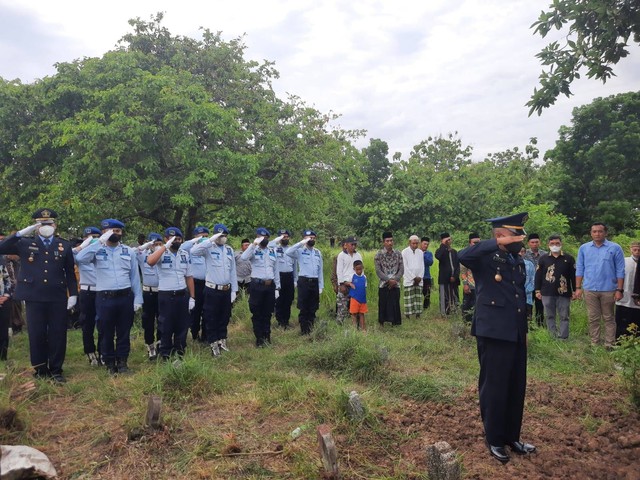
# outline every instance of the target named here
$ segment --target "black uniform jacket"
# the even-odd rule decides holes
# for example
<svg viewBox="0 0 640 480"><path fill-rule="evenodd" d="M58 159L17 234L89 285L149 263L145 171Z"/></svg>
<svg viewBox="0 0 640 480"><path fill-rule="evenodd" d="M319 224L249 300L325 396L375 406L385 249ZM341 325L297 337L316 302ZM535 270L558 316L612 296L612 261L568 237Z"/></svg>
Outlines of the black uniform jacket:
<svg viewBox="0 0 640 480"><path fill-rule="evenodd" d="M472 335L514 342L525 340L527 331L527 312L525 288L525 279L526 275L524 261L519 255L514 256L507 252L500 250L495 239L490 239L466 248L459 252L459 261L473 271L476 284L476 302L471 331Z"/></svg>
<svg viewBox="0 0 640 480"><path fill-rule="evenodd" d="M47 249L39 236L33 237L18 237L14 234L7 237L0 243L0 254L10 254L19 255L21 263L15 294L17 300L44 302L65 301L69 295L78 295L77 283L74 271L74 259L69 242L57 236L52 237L51 245Z"/></svg>

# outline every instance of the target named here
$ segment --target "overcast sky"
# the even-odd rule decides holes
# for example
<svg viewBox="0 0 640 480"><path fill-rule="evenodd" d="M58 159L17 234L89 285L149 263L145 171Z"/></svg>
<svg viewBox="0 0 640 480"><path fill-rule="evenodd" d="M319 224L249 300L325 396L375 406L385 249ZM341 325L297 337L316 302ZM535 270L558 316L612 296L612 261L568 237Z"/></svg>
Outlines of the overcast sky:
<svg viewBox="0 0 640 480"><path fill-rule="evenodd" d="M570 124L572 109L595 98L640 89L640 49L634 47L632 55L615 67L616 77L606 83L584 80L573 84L574 97L561 99L541 116L528 117L527 103L542 69L534 55L547 43L528 28L551 0L417 0L392 2L387 0L250 0L220 1L114 0L107 2L64 0L0 0L0 76L6 79L18 78L24 83L55 74L54 64L84 57L97 57L114 48L118 40L131 30L126 20L137 17L147 20L158 11L165 12L164 24L173 34L200 38L199 26L221 32L226 40L245 34L246 59L274 61L281 77L273 86L281 97L291 92L323 112L332 111L341 115L338 125L346 129L365 129L368 133L358 146L367 146L369 138L381 138L389 144L390 154L400 151L406 159L413 146L430 136L457 131L464 144L474 146L474 159L480 160L488 153L526 145L531 137L537 136L542 153L555 145L559 126Z"/></svg>

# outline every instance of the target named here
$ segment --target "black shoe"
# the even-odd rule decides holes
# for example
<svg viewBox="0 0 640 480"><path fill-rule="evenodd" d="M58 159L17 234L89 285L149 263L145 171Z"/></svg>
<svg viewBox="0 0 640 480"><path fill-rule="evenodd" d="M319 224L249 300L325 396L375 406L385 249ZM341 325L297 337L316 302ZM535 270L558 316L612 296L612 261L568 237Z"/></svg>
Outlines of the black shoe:
<svg viewBox="0 0 640 480"><path fill-rule="evenodd" d="M504 446L494 446L487 443L488 448L492 456L505 465L510 459L510 458L506 451Z"/></svg>
<svg viewBox="0 0 640 480"><path fill-rule="evenodd" d="M512 442L508 444L513 452L519 455L525 455L530 454L536 451L536 447L534 445L517 441L516 442Z"/></svg>
<svg viewBox="0 0 640 480"><path fill-rule="evenodd" d="M130 370L127 364L127 360L121 359L117 359L116 362L116 368L118 373L121 374L126 374L130 372Z"/></svg>
<svg viewBox="0 0 640 480"><path fill-rule="evenodd" d="M67 382L67 381L63 375L61 374L52 374L51 377L52 382L56 384L63 384Z"/></svg>
<svg viewBox="0 0 640 480"><path fill-rule="evenodd" d="M42 380L51 378L51 373L47 371L43 370L37 370L33 373L33 377L36 379L42 379Z"/></svg>
<svg viewBox="0 0 640 480"><path fill-rule="evenodd" d="M114 364L106 364L106 366L107 370L110 375L117 375L118 371L118 370Z"/></svg>

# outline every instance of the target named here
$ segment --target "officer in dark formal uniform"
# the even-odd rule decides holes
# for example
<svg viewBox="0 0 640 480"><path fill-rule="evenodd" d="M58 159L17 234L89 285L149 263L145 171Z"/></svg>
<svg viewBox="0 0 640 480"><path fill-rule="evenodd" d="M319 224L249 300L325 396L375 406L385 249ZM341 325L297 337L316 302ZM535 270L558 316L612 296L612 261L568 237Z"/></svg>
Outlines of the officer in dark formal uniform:
<svg viewBox="0 0 640 480"><path fill-rule="evenodd" d="M0 254L18 254L21 260L21 267L16 288L15 299L26 301L26 310L31 362L35 370L34 377L39 378L51 377L55 383L65 383L62 367L65 358L67 334L67 310L73 308L77 301L78 288L74 270L74 261L70 243L54 234L57 215L54 210L43 208L36 211L32 216L36 223L0 241Z"/></svg>
<svg viewBox="0 0 640 480"><path fill-rule="evenodd" d="M273 248L276 254L279 265L280 279L280 292L275 304L275 315L278 325L284 329L288 329L291 312L291 308L295 294L295 286L297 283L297 260L287 255L286 253L290 247L289 244L291 232L286 229L279 229L278 236L273 241L269 242L269 247Z"/></svg>
<svg viewBox="0 0 640 480"><path fill-rule="evenodd" d="M490 453L502 463L509 462L509 456L505 447L509 446L512 452L518 454L528 454L536 451L534 446L520 441L526 382L527 350L526 346L527 318L524 262L518 253L522 247L525 233L523 226L528 217L527 212L507 217L490 219L493 229L493 239L482 241L459 252L459 261L473 271L476 284L476 303L471 332L476 338L480 366L479 387L480 409L485 431L486 440Z"/></svg>

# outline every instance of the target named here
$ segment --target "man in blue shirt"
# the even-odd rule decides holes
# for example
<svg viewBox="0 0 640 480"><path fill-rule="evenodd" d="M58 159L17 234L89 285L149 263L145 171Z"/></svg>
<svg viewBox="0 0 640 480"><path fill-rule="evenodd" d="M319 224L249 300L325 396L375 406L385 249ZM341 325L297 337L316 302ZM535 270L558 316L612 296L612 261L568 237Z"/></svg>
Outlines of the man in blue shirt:
<svg viewBox="0 0 640 480"><path fill-rule="evenodd" d="M88 358L90 365L94 366L98 366L101 360L99 350L102 338L100 327L96 323L96 309L95 305L96 287L96 274L94 264L83 264L78 266L80 284L79 299L78 303L82 328L83 345L84 351ZM72 249L74 256L83 248L92 243L97 242L101 232L97 227L86 227L83 232L85 239L80 245ZM94 330L97 328L98 334L98 351L94 339Z"/></svg>
<svg viewBox="0 0 640 480"><path fill-rule="evenodd" d="M159 326L161 333L160 353L162 360L168 360L172 354L177 353L178 357L183 357L186 347L186 338L191 323L189 313L195 305L193 278L191 272L191 267L188 251L180 249L184 235L178 227L170 227L165 230L164 236L165 244L157 249L147 257L146 262L151 266L157 265L159 282L158 289Z"/></svg>
<svg viewBox="0 0 640 480"><path fill-rule="evenodd" d="M158 289L159 281L157 267L149 265L146 260L153 252L164 244L162 236L152 231L148 236L148 241L137 248L136 256L142 276L143 305L142 308L142 325L144 332L144 339L150 361L156 360L161 337L161 330L159 324Z"/></svg>
<svg viewBox="0 0 640 480"><path fill-rule="evenodd" d="M299 309L299 322L302 335L310 334L315 321L315 316L319 306L319 296L322 292L324 287L323 270L323 261L321 252L314 248L316 237L316 233L310 229L303 232L303 240L295 244L287 251L287 255L297 260L298 268L298 300L297 305Z"/></svg>
<svg viewBox="0 0 640 480"><path fill-rule="evenodd" d="M278 231L278 237L268 244L275 250L279 265L280 281L281 286L279 296L275 303L275 315L278 325L284 329L288 329L291 313L291 306L294 298L295 290L295 285L297 281L297 260L285 254L289 248L290 232L286 229L282 229Z"/></svg>
<svg viewBox="0 0 640 480"><path fill-rule="evenodd" d="M430 272L430 268L433 264L433 254L428 250L430 242L430 238L425 236L421 238L421 243L420 247L423 252L424 260L424 267L423 282L422 293L424 298L423 301L423 309L425 310L429 308L430 304L430 296L432 284L432 278Z"/></svg>
<svg viewBox="0 0 640 480"><path fill-rule="evenodd" d="M106 219L101 222L101 235L98 242L91 244L76 254L76 260L79 265L93 263L96 268L96 308L98 320L102 328L103 340L100 350L109 373L114 374L130 372L127 364L130 351L130 331L133 324L134 313L142 307L143 302L139 271L134 249L121 242L125 225L117 219Z"/></svg>
<svg viewBox="0 0 640 480"><path fill-rule="evenodd" d="M190 256L195 292L195 306L191 311L191 332L193 340L207 343L206 327L203 316L204 298L204 292L206 277L206 261L204 256ZM196 226L193 231L193 238L183 243L181 248L189 252L193 246L209 236L210 232L209 229L203 226Z"/></svg>
<svg viewBox="0 0 640 480"><path fill-rule="evenodd" d="M255 334L257 347L264 347L271 343L270 335L271 331L270 321L275 305L275 301L279 295L280 285L279 265L274 249L268 246L270 233L266 228L261 227L256 230L257 237L242 255L241 259L250 261L252 268L249 299L249 305L252 316L253 329Z"/></svg>
<svg viewBox="0 0 640 480"><path fill-rule="evenodd" d="M623 250L619 245L606 239L607 233L607 228L605 224L597 222L591 225L591 232L592 241L580 246L576 263L576 287L575 298L584 298L587 309L589 322L589 331L592 345L602 344L600 337L600 319L604 320L605 335L604 342L605 348L612 349L615 342L616 326L614 311L615 302L622 299L624 291L625 266Z"/></svg>
<svg viewBox="0 0 640 480"><path fill-rule="evenodd" d="M216 357L220 355L222 351L229 351L227 344L228 326L231 314L231 306L237 295L238 287L236 265L233 249L226 244L229 232L225 224L215 224L213 229L214 234L210 237L200 239L198 243L191 248L192 257L201 257L205 259L206 270L203 315L204 326L203 330L207 335L206 339L210 346L212 355Z"/></svg>

